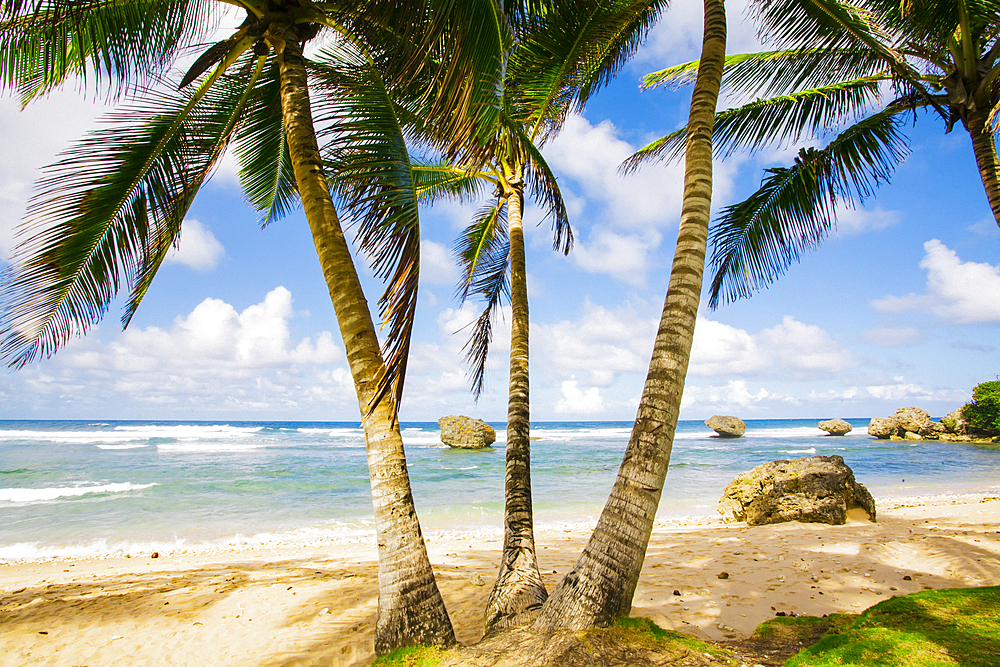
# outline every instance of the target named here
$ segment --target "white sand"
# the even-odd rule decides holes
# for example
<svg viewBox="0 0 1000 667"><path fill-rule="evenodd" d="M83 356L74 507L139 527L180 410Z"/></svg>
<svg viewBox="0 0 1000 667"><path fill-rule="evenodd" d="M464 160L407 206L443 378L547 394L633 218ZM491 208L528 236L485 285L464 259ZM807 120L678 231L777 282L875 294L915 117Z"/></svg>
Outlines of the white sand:
<svg viewBox="0 0 1000 667"><path fill-rule="evenodd" d="M41 665L89 666L124 665L367 665L371 660L377 593L375 554L370 544L359 543L235 552L162 554L158 559L143 557L10 563L0 565L0 666ZM656 526L634 602L633 615L646 616L662 626L713 639L743 636L779 611L816 615L859 611L888 597L929 588L1000 585L1000 497L975 495L879 500L879 523L852 517L844 527L794 523L749 528L744 524L723 525L708 519ZM431 536L428 547L459 641L469 644L481 638L481 616L499 560L500 539L478 535ZM590 530L538 532L539 562L550 590L574 562Z"/></svg>

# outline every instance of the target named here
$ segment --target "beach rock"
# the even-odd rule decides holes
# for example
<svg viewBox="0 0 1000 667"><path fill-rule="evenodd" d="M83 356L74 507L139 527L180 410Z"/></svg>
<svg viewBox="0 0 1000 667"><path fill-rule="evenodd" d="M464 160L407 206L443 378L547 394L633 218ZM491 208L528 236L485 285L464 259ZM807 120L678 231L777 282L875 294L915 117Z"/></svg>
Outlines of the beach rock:
<svg viewBox="0 0 1000 667"><path fill-rule="evenodd" d="M844 462L842 457L834 455L775 461L764 464L738 476L725 488L718 510L726 522L746 521L749 526L795 521L843 525L849 509L862 508L873 522L877 519L874 500L866 488L855 480L853 472Z"/></svg>
<svg viewBox="0 0 1000 667"><path fill-rule="evenodd" d="M923 428L927 427L932 423L928 412L913 406L898 409L893 416L898 424L899 428L903 431L919 434Z"/></svg>
<svg viewBox="0 0 1000 667"><path fill-rule="evenodd" d="M827 431L829 435L836 436L842 436L852 431L853 427L846 421L839 418L823 421L818 422L818 428L822 430Z"/></svg>
<svg viewBox="0 0 1000 667"><path fill-rule="evenodd" d="M737 438L745 434L745 422L734 416L724 416L716 415L705 421L705 424L717 432L719 436Z"/></svg>
<svg viewBox="0 0 1000 667"><path fill-rule="evenodd" d="M438 424L441 429L441 442L455 448L479 449L490 447L496 440L496 434L494 429L482 420L470 418L465 416L446 416L438 419Z"/></svg>
<svg viewBox="0 0 1000 667"><path fill-rule="evenodd" d="M943 417L940 422L946 433L955 434L965 434L966 430L966 424L961 414L960 408Z"/></svg>
<svg viewBox="0 0 1000 667"><path fill-rule="evenodd" d="M883 439L887 439L897 434L899 430L899 424L893 416L888 418L872 418L868 427L868 434L877 438Z"/></svg>
<svg viewBox="0 0 1000 667"><path fill-rule="evenodd" d="M920 429L919 434L922 438L934 440L938 439L946 432L946 428L941 423L930 421Z"/></svg>

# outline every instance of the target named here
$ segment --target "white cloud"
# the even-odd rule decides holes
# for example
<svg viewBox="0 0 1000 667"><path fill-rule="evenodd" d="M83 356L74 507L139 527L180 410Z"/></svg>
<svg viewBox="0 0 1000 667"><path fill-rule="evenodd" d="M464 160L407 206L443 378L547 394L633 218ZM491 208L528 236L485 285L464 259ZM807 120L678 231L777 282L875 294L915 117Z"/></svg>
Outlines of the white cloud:
<svg viewBox="0 0 1000 667"><path fill-rule="evenodd" d="M586 242L579 242L575 245L572 257L577 266L591 273L605 273L627 284L639 287L645 286L649 263L649 254L658 251L662 235L654 231L641 234L619 234L606 229L600 229Z"/></svg>
<svg viewBox="0 0 1000 667"><path fill-rule="evenodd" d="M896 313L910 311L931 312L949 324L969 324L1000 323L1000 268L986 263L962 262L955 252L935 238L923 244L926 253L919 266L927 271L926 293L920 295L913 293L900 297L890 296L870 302L880 312Z"/></svg>
<svg viewBox="0 0 1000 667"><path fill-rule="evenodd" d="M839 207L837 211L836 228L837 234L844 236L852 236L871 231L880 231L896 225L901 221L902 215L900 211L886 210L877 205L872 209L844 207Z"/></svg>
<svg viewBox="0 0 1000 667"><path fill-rule="evenodd" d="M762 387L755 391L750 390L745 380L731 380L723 385L711 385L705 386L690 384L685 387L681 409L702 412L707 408L715 412L735 412L739 410L754 410L764 408L773 408L777 405L798 403L793 397L769 391Z"/></svg>
<svg viewBox="0 0 1000 667"><path fill-rule="evenodd" d="M457 284L459 273L451 252L444 245L422 238L420 246L420 264L420 279L423 284L442 285L453 287Z"/></svg>
<svg viewBox="0 0 1000 667"><path fill-rule="evenodd" d="M208 227L204 225L196 219L190 218L183 221L181 229L179 246L171 251L165 259L165 262L182 264L197 271L205 272L214 269L225 253L224 248Z"/></svg>
<svg viewBox="0 0 1000 667"><path fill-rule="evenodd" d="M660 69L685 62L696 60L700 57L703 28L703 3L698 0L674 0L633 60L644 71L648 68ZM731 0L726 3L727 21L727 53L755 52L762 50L747 0Z"/></svg>
<svg viewBox="0 0 1000 667"><path fill-rule="evenodd" d="M593 387L581 391L576 380L562 381L561 389L562 397L556 405L555 411L560 414L574 414L593 415L605 412L605 406L599 388Z"/></svg>
<svg viewBox="0 0 1000 667"><path fill-rule="evenodd" d="M533 325L531 335L533 350L533 359L551 369L554 375L560 376L587 371L591 383L601 386L610 386L621 372L644 372L647 368L658 321L657 317L645 317L632 308L622 307L612 310L584 301L581 319L573 321L565 320L557 323Z"/></svg>
<svg viewBox="0 0 1000 667"><path fill-rule="evenodd" d="M863 332L863 336L866 340L882 347L894 348L895 347L906 347L915 345L922 342L923 336L918 330L910 327L880 327Z"/></svg>
<svg viewBox="0 0 1000 667"><path fill-rule="evenodd" d="M840 346L820 326L804 324L791 316L785 316L780 324L753 335L744 330L703 318L698 320L688 373L695 376L742 375L760 375L777 372L799 379L827 376L857 367L858 362L854 354Z"/></svg>
<svg viewBox="0 0 1000 667"><path fill-rule="evenodd" d="M355 419L357 407L351 377L344 364L344 353L331 333L325 330L314 337L292 338L289 322L294 316L291 293L281 286L268 293L263 301L239 311L220 299L207 298L185 316L178 316L169 328L151 327L126 330L108 342L102 342L100 329L83 338L73 340L53 359L25 369L6 382L25 382L35 400L49 401L65 410L84 409L91 404L106 414L118 404L129 410L141 410L143 406L156 406L156 417L174 409L201 414L244 414L248 411L267 410L269 414L321 410L323 414Z"/></svg>
<svg viewBox="0 0 1000 667"><path fill-rule="evenodd" d="M0 134L3 138L3 149L0 153L0 255L7 254L13 246L15 226L22 218L35 181L42 175L41 168L55 162L59 153L69 147L72 141L83 138L94 123L95 118L111 107L84 99L76 93L57 91L32 103L22 112L16 99L0 98Z"/></svg>

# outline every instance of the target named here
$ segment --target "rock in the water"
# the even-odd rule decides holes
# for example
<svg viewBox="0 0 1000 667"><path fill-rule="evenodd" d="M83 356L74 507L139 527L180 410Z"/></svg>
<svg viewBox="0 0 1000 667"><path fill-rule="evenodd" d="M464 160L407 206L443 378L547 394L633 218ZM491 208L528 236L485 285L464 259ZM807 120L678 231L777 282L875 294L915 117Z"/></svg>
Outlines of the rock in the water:
<svg viewBox="0 0 1000 667"><path fill-rule="evenodd" d="M894 416L900 428L904 431L919 434L922 429L928 426L932 423L928 412L913 406L901 408L896 411Z"/></svg>
<svg viewBox="0 0 1000 667"><path fill-rule="evenodd" d="M746 521L750 526L793 521L823 523L838 525L845 524L848 510L861 507L875 522L876 512L874 500L866 488L855 480L853 472L840 456L818 456L791 460L782 460L766 463L736 477L725 489L718 506L725 522Z"/></svg>
<svg viewBox="0 0 1000 667"><path fill-rule="evenodd" d="M823 421L818 422L818 428L822 430L827 431L829 435L838 436L842 436L852 431L853 427L846 421L839 418Z"/></svg>
<svg viewBox="0 0 1000 667"><path fill-rule="evenodd" d="M705 421L706 425L714 430L722 437L731 437L735 438L740 437L745 434L745 422L734 416L724 416L716 415Z"/></svg>
<svg viewBox="0 0 1000 667"><path fill-rule="evenodd" d="M868 427L868 434L881 439L886 439L896 435L899 431L899 425L897 421L893 416L888 418L872 418Z"/></svg>
<svg viewBox="0 0 1000 667"><path fill-rule="evenodd" d="M461 416L447 416L439 419L438 424L441 429L441 441L451 447L475 449L490 447L496 440L496 434L494 429L482 420Z"/></svg>

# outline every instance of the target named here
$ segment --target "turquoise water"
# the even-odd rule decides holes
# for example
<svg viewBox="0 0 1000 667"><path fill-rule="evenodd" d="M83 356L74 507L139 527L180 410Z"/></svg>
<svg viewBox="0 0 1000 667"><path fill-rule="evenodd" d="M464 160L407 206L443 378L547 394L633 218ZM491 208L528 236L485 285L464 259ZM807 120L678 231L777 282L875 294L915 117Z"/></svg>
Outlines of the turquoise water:
<svg viewBox="0 0 1000 667"><path fill-rule="evenodd" d="M0 421L0 559L99 554L142 549L195 548L229 543L357 538L372 534L371 509L363 437L356 423L244 422L122 422ZM839 453L877 498L1000 489L1000 450L986 446L939 442L916 443L880 441L866 436L867 419L857 419L854 432L843 438L828 437L816 428L816 420L759 420L747 422L747 434L739 440L720 439L700 421L680 423L659 514L664 517L711 514L725 484L739 473L770 460ZM416 506L425 531L501 531L505 425L497 423L498 443L491 451L454 450L441 445L436 423L402 423ZM597 516L609 492L632 426L623 422L538 423L532 427L532 478L537 524L544 527L588 522Z"/></svg>

